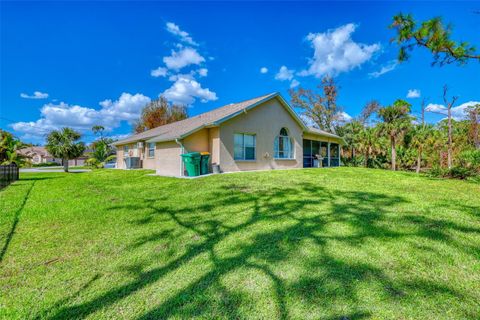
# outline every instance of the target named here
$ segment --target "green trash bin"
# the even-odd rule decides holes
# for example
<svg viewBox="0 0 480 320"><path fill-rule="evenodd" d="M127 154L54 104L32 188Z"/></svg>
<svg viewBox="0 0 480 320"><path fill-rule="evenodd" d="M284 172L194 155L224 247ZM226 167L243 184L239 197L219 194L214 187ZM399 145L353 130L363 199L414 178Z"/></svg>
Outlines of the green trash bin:
<svg viewBox="0 0 480 320"><path fill-rule="evenodd" d="M190 153L182 154L181 156L187 172L188 177L189 176L199 176L201 171L200 170L201 155L197 152L192 152Z"/></svg>
<svg viewBox="0 0 480 320"><path fill-rule="evenodd" d="M210 153L208 152L201 152L201 173L202 175L210 173L209 172L209 168L208 163L209 163Z"/></svg>

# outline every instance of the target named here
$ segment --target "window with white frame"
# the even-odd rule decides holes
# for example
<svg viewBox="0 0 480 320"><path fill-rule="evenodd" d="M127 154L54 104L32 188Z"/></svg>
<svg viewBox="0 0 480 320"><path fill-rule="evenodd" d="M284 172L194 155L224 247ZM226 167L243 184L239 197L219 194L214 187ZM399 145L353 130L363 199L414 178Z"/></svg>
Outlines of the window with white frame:
<svg viewBox="0 0 480 320"><path fill-rule="evenodd" d="M293 139L289 136L288 131L286 128L282 128L278 136L276 136L274 144L274 157L277 159L293 159L294 157L294 148Z"/></svg>
<svg viewBox="0 0 480 320"><path fill-rule="evenodd" d="M148 158L154 158L155 150L155 143L148 143Z"/></svg>
<svg viewBox="0 0 480 320"><path fill-rule="evenodd" d="M124 145L123 147L123 151L124 157L127 157L129 153L129 145Z"/></svg>
<svg viewBox="0 0 480 320"><path fill-rule="evenodd" d="M234 160L255 160L256 148L256 136L253 134L240 133L236 133L234 136Z"/></svg>

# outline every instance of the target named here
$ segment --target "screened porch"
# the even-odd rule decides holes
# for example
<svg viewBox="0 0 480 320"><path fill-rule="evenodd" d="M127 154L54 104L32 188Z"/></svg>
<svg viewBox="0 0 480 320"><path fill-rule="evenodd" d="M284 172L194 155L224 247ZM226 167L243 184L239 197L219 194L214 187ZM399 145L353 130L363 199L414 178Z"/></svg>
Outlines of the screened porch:
<svg viewBox="0 0 480 320"><path fill-rule="evenodd" d="M312 167L338 167L340 164L340 145L337 143L321 141L305 139L303 139L303 167L307 168Z"/></svg>

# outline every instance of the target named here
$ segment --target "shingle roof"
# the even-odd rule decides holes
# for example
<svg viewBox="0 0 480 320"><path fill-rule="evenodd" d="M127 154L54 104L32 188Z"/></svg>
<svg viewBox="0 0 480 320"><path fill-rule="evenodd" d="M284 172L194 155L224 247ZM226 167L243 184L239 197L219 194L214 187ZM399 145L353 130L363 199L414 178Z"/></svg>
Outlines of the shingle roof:
<svg viewBox="0 0 480 320"><path fill-rule="evenodd" d="M49 154L45 147L39 146L31 146L29 147L23 148L18 150L19 153L23 155L28 155L34 153L38 154L42 156L49 156Z"/></svg>
<svg viewBox="0 0 480 320"><path fill-rule="evenodd" d="M119 145L127 143L155 138L159 141L169 141L181 138L183 136L199 128L223 119L243 110L261 101L266 100L278 94L276 93L271 93L262 96L236 103L229 104L205 113L176 122L165 125L137 134L133 135L121 140L115 142L114 145Z"/></svg>
<svg viewBox="0 0 480 320"><path fill-rule="evenodd" d="M204 127L210 126L214 126L241 113L246 110L277 96L282 97L277 93L272 93L237 103L232 103L199 115L176 122L165 125L137 134L133 135L121 140L114 142L113 145L120 145L138 141L156 142L167 141L171 141L176 139L180 139ZM290 107L288 107L294 116L304 128L306 132L339 138L339 137L315 128L307 128Z"/></svg>
<svg viewBox="0 0 480 320"><path fill-rule="evenodd" d="M323 130L313 127L308 127L308 128L307 132L309 133L318 134L324 136L340 139L343 139L337 135L333 134Z"/></svg>

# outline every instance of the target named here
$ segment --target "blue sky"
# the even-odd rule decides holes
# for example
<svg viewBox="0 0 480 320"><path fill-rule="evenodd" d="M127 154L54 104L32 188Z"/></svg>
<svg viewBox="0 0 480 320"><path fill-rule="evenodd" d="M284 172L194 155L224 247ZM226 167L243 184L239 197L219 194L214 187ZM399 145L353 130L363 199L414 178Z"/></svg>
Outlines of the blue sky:
<svg viewBox="0 0 480 320"><path fill-rule="evenodd" d="M163 94L172 101L189 104L189 115L195 115L226 104L277 91L287 99L290 86L314 87L325 73L335 74L340 87L339 103L349 115L356 116L367 101L377 99L385 106L398 98L408 99L417 111L422 97L427 97L433 109L441 109L442 85L449 84L451 94L459 96L458 105L480 100L480 63L472 61L466 66L431 67L431 54L422 49L415 50L407 63L396 64L397 46L388 42L395 34L386 27L397 12L412 13L418 20L439 16L454 25L453 39L468 41L480 49L480 23L480 2L327 2L309 3L267 2L230 3L86 2L1 2L1 39L0 127L13 132L26 141L41 143L49 130L65 126L75 127L85 134L85 140L91 140L91 125L101 124L107 127L111 135L130 134L132 123L145 103ZM429 112L427 120L434 122L443 117ZM419 98L406 98L409 90L417 94Z"/></svg>

